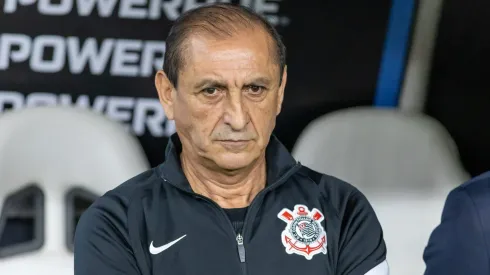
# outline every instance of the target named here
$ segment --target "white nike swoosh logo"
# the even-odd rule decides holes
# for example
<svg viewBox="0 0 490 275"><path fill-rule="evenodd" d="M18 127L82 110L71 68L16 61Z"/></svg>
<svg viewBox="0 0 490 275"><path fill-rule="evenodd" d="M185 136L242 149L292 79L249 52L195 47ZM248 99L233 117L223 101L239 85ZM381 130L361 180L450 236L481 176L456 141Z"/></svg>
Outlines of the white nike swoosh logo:
<svg viewBox="0 0 490 275"><path fill-rule="evenodd" d="M166 250L185 237L187 236L185 235L183 235L183 236L171 242L159 247L154 247L153 242L153 240L151 243L149 249L150 253L154 255L158 254Z"/></svg>

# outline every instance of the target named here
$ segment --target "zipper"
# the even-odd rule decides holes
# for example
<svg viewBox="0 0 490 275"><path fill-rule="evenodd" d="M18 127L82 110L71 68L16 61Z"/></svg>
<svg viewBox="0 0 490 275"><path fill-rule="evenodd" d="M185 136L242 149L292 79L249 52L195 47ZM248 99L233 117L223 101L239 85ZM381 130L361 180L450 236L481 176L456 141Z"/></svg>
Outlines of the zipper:
<svg viewBox="0 0 490 275"><path fill-rule="evenodd" d="M183 188L173 184L164 177L163 180L173 185L173 186L190 195L200 198L214 206L225 218L235 237L239 259L241 264L242 274L246 275L246 258L244 242L244 238L247 226L247 222L251 217L252 210L259 198L263 196L268 192L281 184L300 168L302 164L297 163L286 172L277 180L273 183L261 190L252 201L247 212L242 229L241 233L236 234L232 223L223 208L220 207L217 203L210 199L202 195L188 191Z"/></svg>
<svg viewBox="0 0 490 275"><path fill-rule="evenodd" d="M166 179L164 177L163 180L171 184L180 190L192 196L197 197L209 203L221 213L224 217L232 231L234 236L237 243L237 248L240 262L242 263L242 271L244 270L244 266L246 258L245 257L245 249L244 247L242 234L237 234L235 233L235 229L231 221L228 217L226 213L223 208L220 207L217 203L206 197L202 195L195 193L191 192L173 184ZM243 273L244 275L247 273Z"/></svg>
<svg viewBox="0 0 490 275"><path fill-rule="evenodd" d="M243 238L241 234L239 232L236 238L237 243L238 247L238 251L240 260L241 263L245 263L245 249L243 243Z"/></svg>
<svg viewBox="0 0 490 275"><path fill-rule="evenodd" d="M247 275L245 261L246 260L245 253L245 248L243 242L243 236L239 233L238 232L236 239L237 243L238 253L240 261L240 267L243 275Z"/></svg>

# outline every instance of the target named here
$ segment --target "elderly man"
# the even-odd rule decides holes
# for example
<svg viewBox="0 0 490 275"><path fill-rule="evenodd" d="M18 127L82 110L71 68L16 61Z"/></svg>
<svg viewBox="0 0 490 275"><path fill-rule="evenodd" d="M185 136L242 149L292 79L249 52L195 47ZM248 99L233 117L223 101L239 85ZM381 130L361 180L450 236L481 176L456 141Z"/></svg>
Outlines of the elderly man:
<svg viewBox="0 0 490 275"><path fill-rule="evenodd" d="M217 4L198 8L183 15L175 23L168 36L163 71L158 72L155 81L161 103L169 119L175 120L177 132L168 144L164 163L132 179L102 196L85 212L78 225L75 240L75 275L149 274L203 274L207 275L264 274L301 274L384 275L388 274L382 230L373 210L364 196L352 186L333 177L318 173L300 165L272 134L277 116L280 112L287 79L285 47L275 29L265 20L246 8L229 4Z"/></svg>

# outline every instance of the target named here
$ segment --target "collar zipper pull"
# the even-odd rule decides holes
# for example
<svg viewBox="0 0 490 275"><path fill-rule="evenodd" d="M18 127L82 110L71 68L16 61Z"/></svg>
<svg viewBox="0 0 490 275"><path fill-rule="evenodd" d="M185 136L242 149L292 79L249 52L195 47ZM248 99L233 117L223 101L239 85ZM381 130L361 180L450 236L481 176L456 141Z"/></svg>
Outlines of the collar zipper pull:
<svg viewBox="0 0 490 275"><path fill-rule="evenodd" d="M241 263L245 263L245 249L243 243L243 238L241 234L238 234L236 238L236 239L238 246L238 250L240 261Z"/></svg>

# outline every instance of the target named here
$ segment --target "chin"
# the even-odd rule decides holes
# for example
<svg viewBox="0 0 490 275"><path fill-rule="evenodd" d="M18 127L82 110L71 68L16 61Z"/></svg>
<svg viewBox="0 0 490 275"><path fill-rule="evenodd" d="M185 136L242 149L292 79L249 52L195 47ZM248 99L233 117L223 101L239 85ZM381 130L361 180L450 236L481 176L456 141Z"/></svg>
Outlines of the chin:
<svg viewBox="0 0 490 275"><path fill-rule="evenodd" d="M223 153L218 155L214 160L215 163L221 168L227 170L237 170L245 168L249 166L254 162L256 158L249 152L244 152L242 153Z"/></svg>

